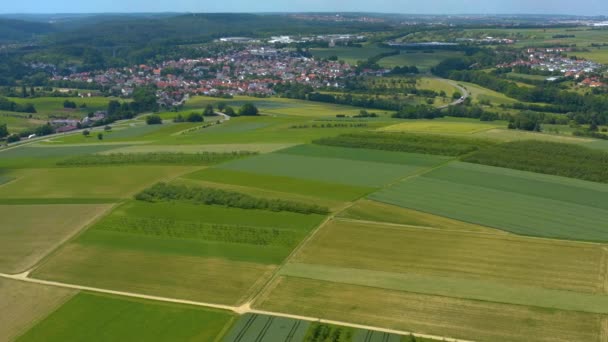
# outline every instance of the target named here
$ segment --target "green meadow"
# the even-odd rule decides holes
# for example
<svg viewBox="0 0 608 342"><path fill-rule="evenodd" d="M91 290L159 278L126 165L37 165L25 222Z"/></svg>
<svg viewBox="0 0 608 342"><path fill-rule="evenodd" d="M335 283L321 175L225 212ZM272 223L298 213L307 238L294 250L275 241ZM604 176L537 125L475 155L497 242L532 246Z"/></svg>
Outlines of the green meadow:
<svg viewBox="0 0 608 342"><path fill-rule="evenodd" d="M171 304L88 293L80 293L71 299L20 337L16 341L116 341L118 335L122 339L132 341L173 341L177 340L186 341L205 341L212 342L222 335L224 329L231 324L233 317L231 313L183 305Z"/></svg>
<svg viewBox="0 0 608 342"><path fill-rule="evenodd" d="M608 240L608 211L604 199L608 191L605 185L583 181L498 168L488 167L464 163L454 163L422 176L412 178L371 195L371 199L429 213L496 228L518 234L543 237L604 242Z"/></svg>

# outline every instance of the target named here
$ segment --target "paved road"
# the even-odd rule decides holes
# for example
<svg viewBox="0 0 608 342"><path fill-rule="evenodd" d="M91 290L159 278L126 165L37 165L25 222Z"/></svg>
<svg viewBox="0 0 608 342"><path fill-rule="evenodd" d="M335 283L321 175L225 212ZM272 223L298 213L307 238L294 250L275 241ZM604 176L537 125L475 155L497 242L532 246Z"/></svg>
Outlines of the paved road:
<svg viewBox="0 0 608 342"><path fill-rule="evenodd" d="M451 338L447 337L413 333L411 332L358 324L346 322L322 319L317 317L302 316L254 309L251 308L251 302L245 304L241 306L233 306L202 302L178 299L167 297L153 296L131 292L117 291L93 287L83 286L58 282L35 279L29 277L30 271L15 275L12 275L0 273L0 278L4 278L36 284L66 288L77 290L109 294L128 297L159 301L172 303L189 305L231 311L240 315L248 313L259 314L296 319L314 322L319 322L349 327L403 335L412 335L417 337L452 342L473 342L471 341Z"/></svg>
<svg viewBox="0 0 608 342"><path fill-rule="evenodd" d="M458 91L462 94L461 98L457 99L451 103L450 104L439 107L437 108L440 109L445 109L449 107L449 106L453 106L462 104L470 95L470 94L465 88L461 86L457 83L453 81L445 79L439 79L453 86L458 89Z"/></svg>

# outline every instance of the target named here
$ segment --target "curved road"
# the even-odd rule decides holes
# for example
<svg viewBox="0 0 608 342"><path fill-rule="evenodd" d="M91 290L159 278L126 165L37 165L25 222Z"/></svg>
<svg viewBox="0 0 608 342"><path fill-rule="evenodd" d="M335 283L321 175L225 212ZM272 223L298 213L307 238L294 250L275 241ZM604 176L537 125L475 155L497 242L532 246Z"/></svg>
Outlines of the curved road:
<svg viewBox="0 0 608 342"><path fill-rule="evenodd" d="M449 107L449 106L453 106L462 104L470 95L470 93L463 87L457 83L453 81L445 79L439 78L437 78L437 79L447 83L458 89L458 91L463 95L460 98L447 105L442 106L437 108L440 109L445 109Z"/></svg>

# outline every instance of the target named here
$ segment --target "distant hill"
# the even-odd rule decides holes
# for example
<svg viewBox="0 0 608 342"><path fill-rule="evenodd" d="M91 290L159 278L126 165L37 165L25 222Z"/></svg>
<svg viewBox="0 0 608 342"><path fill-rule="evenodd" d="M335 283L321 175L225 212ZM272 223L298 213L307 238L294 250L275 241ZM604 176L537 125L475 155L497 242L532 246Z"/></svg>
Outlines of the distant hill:
<svg viewBox="0 0 608 342"><path fill-rule="evenodd" d="M287 15L269 14L218 14L191 14L161 17L142 17L124 16L81 18L77 29L71 30L65 30L55 36L58 43L85 44L100 46L127 45L138 45L159 42L200 42L227 35L252 36L262 36L272 34L302 34L347 33L367 31L389 30L390 26L385 24L352 22L324 22L296 19ZM83 24L85 20L90 20L90 25Z"/></svg>
<svg viewBox="0 0 608 342"><path fill-rule="evenodd" d="M55 28L51 24L39 22L34 22L12 19L8 19L0 18L0 42L6 43L7 42L17 42L31 39L37 36L48 34L54 32Z"/></svg>

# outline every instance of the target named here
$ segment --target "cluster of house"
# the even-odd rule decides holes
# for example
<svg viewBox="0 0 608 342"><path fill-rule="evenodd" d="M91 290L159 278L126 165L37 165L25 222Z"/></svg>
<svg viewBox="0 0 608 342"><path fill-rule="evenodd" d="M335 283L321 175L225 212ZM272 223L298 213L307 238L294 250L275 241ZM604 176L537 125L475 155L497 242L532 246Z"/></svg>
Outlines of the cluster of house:
<svg viewBox="0 0 608 342"><path fill-rule="evenodd" d="M586 76L598 73L605 69L604 65L589 60L566 57L564 54L572 51L572 48L562 47L554 48L530 48L525 50L523 54L525 56L515 61L497 65L497 68L511 68L520 66L529 67L529 68L559 74L565 77L572 77L575 79L586 79L579 84L589 86L593 85L595 87L602 86L601 82L596 82L592 79ZM557 80L559 77L554 76L546 79L549 81Z"/></svg>
<svg viewBox="0 0 608 342"><path fill-rule="evenodd" d="M210 58L184 59L167 61L154 65L140 65L122 68L115 68L94 72L74 73L68 76L54 76L53 80L66 80L99 84L123 96L130 96L136 87L154 84L158 89L159 102L163 105L176 105L183 101L186 95L271 95L273 84L292 82L304 84L314 87L339 87L342 80L356 75L355 68L346 63L309 58L288 49L277 49L273 47L253 45ZM378 70L364 70L363 73L378 74Z"/></svg>
<svg viewBox="0 0 608 342"><path fill-rule="evenodd" d="M78 129L82 127L87 127L93 125L95 122L103 120L107 117L107 112L103 111L98 111L90 115L85 117L81 120L73 119L59 119L51 120L50 123L54 128L56 133L63 133L71 131Z"/></svg>
<svg viewBox="0 0 608 342"><path fill-rule="evenodd" d="M337 43L354 42L361 42L366 40L366 35L342 34L325 34L327 35L305 36L291 36L285 35L277 36L273 36L263 41L259 39L244 37L223 37L216 40L216 42L225 43L252 44L260 44L264 43L275 44L279 43L280 44L305 43L310 42L327 42L334 45Z"/></svg>

